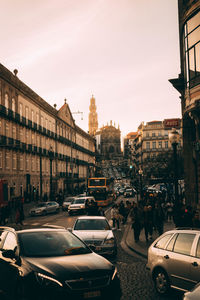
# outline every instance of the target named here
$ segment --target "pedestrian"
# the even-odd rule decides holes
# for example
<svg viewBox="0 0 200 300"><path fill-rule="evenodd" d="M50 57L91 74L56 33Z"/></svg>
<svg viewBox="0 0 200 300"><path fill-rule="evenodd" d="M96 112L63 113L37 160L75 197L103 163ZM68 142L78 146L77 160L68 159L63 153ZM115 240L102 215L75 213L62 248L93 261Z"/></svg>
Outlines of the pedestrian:
<svg viewBox="0 0 200 300"><path fill-rule="evenodd" d="M124 225L126 221L126 212L123 200L122 200L119 205L119 213L122 217L121 216L122 220L122 224Z"/></svg>
<svg viewBox="0 0 200 300"><path fill-rule="evenodd" d="M168 201L165 206L166 210L166 217L168 222L172 220L173 212L173 203L170 201Z"/></svg>
<svg viewBox="0 0 200 300"><path fill-rule="evenodd" d="M119 227L119 213L118 208L116 204L114 204L111 209L111 218L113 222L113 227L114 229L117 224L117 229L121 229Z"/></svg>
<svg viewBox="0 0 200 300"><path fill-rule="evenodd" d="M160 203L161 202L156 202L155 205L155 207L153 211L153 223L155 227L155 228L159 235L161 235L163 233L164 227L164 221L165 217L163 209Z"/></svg>
<svg viewBox="0 0 200 300"><path fill-rule="evenodd" d="M148 242L149 239L152 239L153 229L153 212L152 207L149 203L148 201L147 201L143 209L143 216L144 228L146 241Z"/></svg>
<svg viewBox="0 0 200 300"><path fill-rule="evenodd" d="M140 233L142 228L141 217L139 213L139 210L137 206L136 205L133 209L132 216L132 226L134 233L134 239L136 243L139 241Z"/></svg>
<svg viewBox="0 0 200 300"><path fill-rule="evenodd" d="M23 225L24 216L23 205L22 203L17 203L16 212L16 224L20 224Z"/></svg>

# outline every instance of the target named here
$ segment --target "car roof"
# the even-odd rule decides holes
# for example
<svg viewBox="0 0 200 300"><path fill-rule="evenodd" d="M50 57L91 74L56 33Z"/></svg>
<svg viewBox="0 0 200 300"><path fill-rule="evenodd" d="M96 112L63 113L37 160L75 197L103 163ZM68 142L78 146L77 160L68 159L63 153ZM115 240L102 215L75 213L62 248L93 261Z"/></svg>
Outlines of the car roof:
<svg viewBox="0 0 200 300"><path fill-rule="evenodd" d="M106 217L102 216L81 216L76 219L78 220L85 219L83 220L87 219L89 220L92 219L106 219L107 221Z"/></svg>
<svg viewBox="0 0 200 300"><path fill-rule="evenodd" d="M24 229L20 230L16 230L17 233L23 233L30 232L28 233L35 232L45 232L43 231L47 232L52 231L56 232L61 231L65 231L66 233L67 229L63 228L65 227L57 226L53 227L49 226L50 227L38 228Z"/></svg>

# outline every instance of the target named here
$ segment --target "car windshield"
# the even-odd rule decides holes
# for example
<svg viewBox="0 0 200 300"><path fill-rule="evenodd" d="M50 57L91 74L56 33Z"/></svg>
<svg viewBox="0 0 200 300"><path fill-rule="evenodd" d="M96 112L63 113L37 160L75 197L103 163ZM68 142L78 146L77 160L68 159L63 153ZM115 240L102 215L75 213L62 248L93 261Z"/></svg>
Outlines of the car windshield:
<svg viewBox="0 0 200 300"><path fill-rule="evenodd" d="M107 221L108 220L102 219L78 219L74 227L74 230L110 230L110 227Z"/></svg>
<svg viewBox="0 0 200 300"><path fill-rule="evenodd" d="M72 202L72 204L84 204L85 202L85 200L81 198L79 199L74 199Z"/></svg>
<svg viewBox="0 0 200 300"><path fill-rule="evenodd" d="M20 243L23 255L29 257L39 257L60 256L64 256L82 254L90 253L92 251L74 235L67 231L44 231L40 232L37 231L33 232L20 233L19 236Z"/></svg>

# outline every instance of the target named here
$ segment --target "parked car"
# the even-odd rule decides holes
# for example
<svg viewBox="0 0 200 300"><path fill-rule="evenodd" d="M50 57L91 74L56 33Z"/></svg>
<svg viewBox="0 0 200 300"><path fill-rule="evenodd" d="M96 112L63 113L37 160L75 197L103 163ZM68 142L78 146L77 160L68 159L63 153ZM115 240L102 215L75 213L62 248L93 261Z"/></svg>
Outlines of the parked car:
<svg viewBox="0 0 200 300"><path fill-rule="evenodd" d="M68 211L68 207L72 202L75 198L76 197L65 197L63 202L62 205L62 210L64 211Z"/></svg>
<svg viewBox="0 0 200 300"><path fill-rule="evenodd" d="M199 300L200 298L200 283L198 283L192 290L184 293L183 300Z"/></svg>
<svg viewBox="0 0 200 300"><path fill-rule="evenodd" d="M30 209L29 214L29 215L34 216L41 215L45 215L51 213L58 213L59 211L59 204L57 202L53 201L48 201L50 202L40 202L34 207Z"/></svg>
<svg viewBox="0 0 200 300"><path fill-rule="evenodd" d="M124 195L126 197L133 197L134 195L133 190L131 188L127 188L126 190L125 188Z"/></svg>
<svg viewBox="0 0 200 300"><path fill-rule="evenodd" d="M88 197L75 197L74 199L68 207L68 211L69 215L75 214L79 214L84 213L86 212L86 208L85 206L86 200L93 200L95 201L94 197L90 196Z"/></svg>
<svg viewBox="0 0 200 300"><path fill-rule="evenodd" d="M171 287L183 291L189 291L199 282L200 278L200 230L182 229L177 229L166 232L154 241L151 245L148 250L148 257L147 268L150 272L154 282L156 290L160 294L167 294Z"/></svg>
<svg viewBox="0 0 200 300"><path fill-rule="evenodd" d="M6 227L0 227L0 289L8 295L9 299L16 300L26 299L31 300L35 299L42 300L86 299L90 298L107 299L120 299L121 295L121 289L116 267L110 262L101 256L92 251L88 246L77 237L65 229L46 228L30 229L16 231L12 228Z"/></svg>
<svg viewBox="0 0 200 300"><path fill-rule="evenodd" d="M80 238L89 246L93 245L95 248L93 250L99 254L111 257L115 257L117 254L117 243L115 237L111 228L105 216L82 216L82 217L78 217L76 221L72 230L72 232Z"/></svg>

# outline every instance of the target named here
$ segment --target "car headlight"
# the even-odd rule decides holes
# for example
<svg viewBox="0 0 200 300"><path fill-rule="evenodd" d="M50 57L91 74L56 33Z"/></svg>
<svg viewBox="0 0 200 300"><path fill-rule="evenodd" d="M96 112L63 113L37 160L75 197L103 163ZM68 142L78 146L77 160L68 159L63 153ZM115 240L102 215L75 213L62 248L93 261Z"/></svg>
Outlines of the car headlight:
<svg viewBox="0 0 200 300"><path fill-rule="evenodd" d="M54 278L48 276L41 273L36 273L35 272L38 283L42 285L47 287L50 286L55 285L59 285L61 287L63 286L62 283Z"/></svg>
<svg viewBox="0 0 200 300"><path fill-rule="evenodd" d="M117 267L115 267L112 277L112 279L113 281L117 273Z"/></svg>
<svg viewBox="0 0 200 300"><path fill-rule="evenodd" d="M84 205L81 205L80 208L83 209L84 207Z"/></svg>
<svg viewBox="0 0 200 300"><path fill-rule="evenodd" d="M114 242L114 238L108 238L110 239L106 239L104 242L104 244L110 244L108 245L112 244L113 246Z"/></svg>

